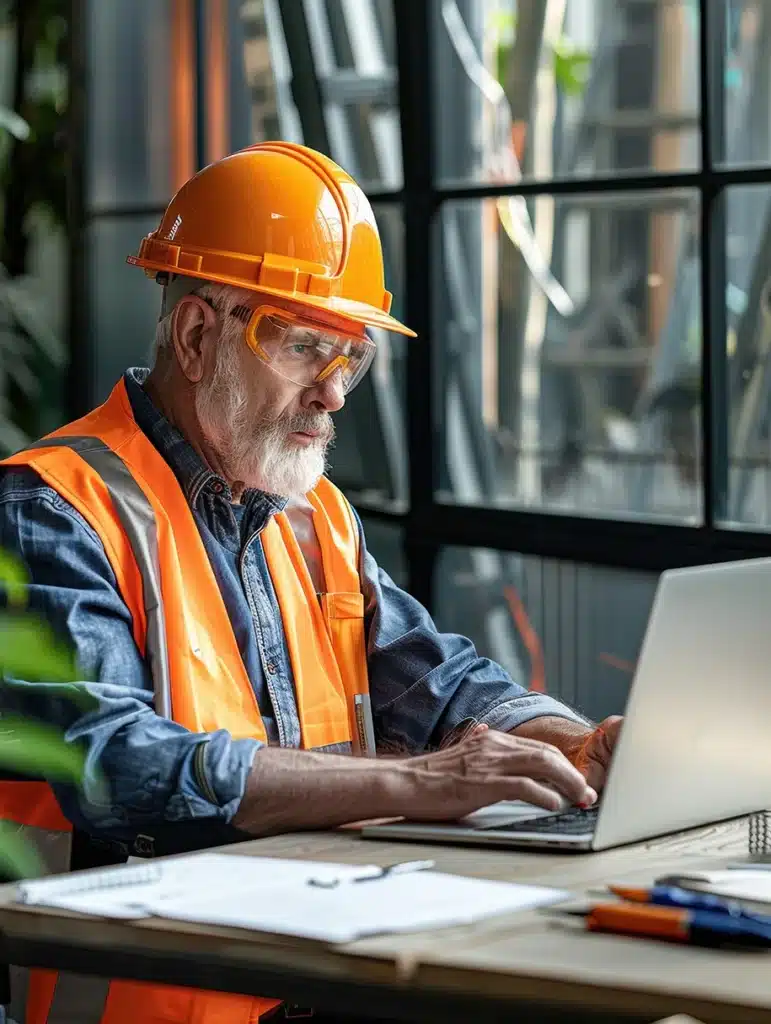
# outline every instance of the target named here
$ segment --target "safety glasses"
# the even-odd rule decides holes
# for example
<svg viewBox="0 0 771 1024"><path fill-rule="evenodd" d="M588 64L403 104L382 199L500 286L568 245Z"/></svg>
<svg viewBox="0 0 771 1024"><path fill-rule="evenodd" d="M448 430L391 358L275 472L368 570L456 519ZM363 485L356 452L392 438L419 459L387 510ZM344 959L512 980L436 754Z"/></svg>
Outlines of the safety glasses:
<svg viewBox="0 0 771 1024"><path fill-rule="evenodd" d="M376 347L366 336L321 328L318 323L283 309L262 305L254 309L239 304L231 313L242 321L246 328L245 337L250 349L279 375L300 386L309 388L320 384L339 372L344 395L350 393L367 372L375 355Z"/></svg>

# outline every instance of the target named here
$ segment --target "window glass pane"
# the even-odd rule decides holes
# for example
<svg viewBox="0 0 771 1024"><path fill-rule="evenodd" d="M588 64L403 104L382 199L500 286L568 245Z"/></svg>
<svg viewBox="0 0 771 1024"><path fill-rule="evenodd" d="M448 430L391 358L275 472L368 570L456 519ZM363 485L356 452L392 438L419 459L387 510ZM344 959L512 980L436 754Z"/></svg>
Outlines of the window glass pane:
<svg viewBox="0 0 771 1024"><path fill-rule="evenodd" d="M161 288L139 269L126 264L127 255L135 253L143 236L158 227L158 217L140 217L112 218L102 217L91 222L87 235L87 251L89 255L90 315L89 337L93 345L93 403L102 402L126 368L133 365L147 366L154 339L161 298Z"/></svg>
<svg viewBox="0 0 771 1024"><path fill-rule="evenodd" d="M766 529L771 525L771 365L769 358L771 351L771 185L733 187L726 191L727 333L729 452L730 456L728 521L733 524Z"/></svg>
<svg viewBox="0 0 771 1024"><path fill-rule="evenodd" d="M291 71L276 5L270 0L240 0L240 11L243 39L243 73L248 92L249 123L246 136L236 142L236 147L273 139L302 142L302 133L291 93Z"/></svg>
<svg viewBox="0 0 771 1024"><path fill-rule="evenodd" d="M723 152L715 155L730 165L749 165L771 162L771 4L766 0L711 0L716 19L724 15L725 90L724 103ZM719 69L714 69L711 74L717 74Z"/></svg>
<svg viewBox="0 0 771 1024"><path fill-rule="evenodd" d="M363 515L361 518L368 550L373 556L378 564L394 581L399 587L406 588L407 580L407 572L403 550L403 532L401 528L392 524Z"/></svg>
<svg viewBox="0 0 771 1024"><path fill-rule="evenodd" d="M401 336L372 328L370 335L377 344L377 355L368 373L349 396L343 409L335 415L337 438L329 457L331 478L346 492L354 503L358 501L398 511L404 510L408 502L408 474L404 415L406 346L410 343ZM399 207L380 205L375 210L383 247L387 288L394 293L392 312L397 319L402 319L403 283L403 217Z"/></svg>
<svg viewBox="0 0 771 1024"><path fill-rule="evenodd" d="M496 660L522 685L545 692L574 706L593 719L623 712L658 580L655 574L610 569L475 548L446 548L440 557L435 578L436 622L440 629L471 637L479 654Z"/></svg>
<svg viewBox="0 0 771 1024"><path fill-rule="evenodd" d="M689 0L649 0L635 3L618 0L565 0L561 3L531 0L435 0L435 41L436 139L439 177L445 182L516 181L521 177L543 179L646 170L669 171L695 168L699 163L698 4Z"/></svg>
<svg viewBox="0 0 771 1024"><path fill-rule="evenodd" d="M88 23L88 131L87 176L88 206L98 208L133 204L166 203L172 191L171 116L173 91L172 32L173 0L91 0L86 4Z"/></svg>
<svg viewBox="0 0 771 1024"><path fill-rule="evenodd" d="M280 4L277 0L241 0L241 11L245 29L245 69L252 101L252 141L278 137L323 148L362 185L396 190L402 186L401 149L392 0L310 0ZM313 95L292 86L293 64L305 59L308 44L312 54L312 70L318 80L322 104L321 121L327 144L320 146ZM291 13L291 23L283 21Z"/></svg>
<svg viewBox="0 0 771 1024"><path fill-rule="evenodd" d="M445 203L439 220L441 261L435 308L438 372L435 397L445 445L439 470L439 501L695 521L701 516L699 407L701 338L698 200L695 193L683 189L655 192L510 199Z"/></svg>

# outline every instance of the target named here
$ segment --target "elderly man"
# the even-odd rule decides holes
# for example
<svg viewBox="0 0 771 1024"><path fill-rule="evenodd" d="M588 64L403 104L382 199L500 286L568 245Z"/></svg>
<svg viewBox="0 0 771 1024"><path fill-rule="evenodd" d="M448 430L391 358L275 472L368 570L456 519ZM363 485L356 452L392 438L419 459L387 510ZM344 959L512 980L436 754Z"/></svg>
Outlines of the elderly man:
<svg viewBox="0 0 771 1024"><path fill-rule="evenodd" d="M31 602L71 639L97 705L89 713L16 680L5 701L59 726L87 747L89 768L83 789L29 784L21 801L14 782L0 785L3 818L62 837L70 826L141 853L163 852L175 834L200 847L236 837L329 827L370 817L452 819L501 799L524 799L548 808L595 802L618 731L618 719L597 729L547 696L528 693L463 637L439 633L424 608L395 585L368 553L359 519L342 495L323 475L336 413L375 355L366 326L412 333L390 316L379 237L368 201L352 179L330 160L301 146L267 142L205 168L181 189L133 262L164 286L153 368L128 370L103 406L7 461L0 474L0 544L24 560L31 573ZM213 1022L254 1020L275 1002L115 983L88 1020L115 1020L130 1007L132 1020ZM107 802L94 786L97 765L109 782Z"/></svg>

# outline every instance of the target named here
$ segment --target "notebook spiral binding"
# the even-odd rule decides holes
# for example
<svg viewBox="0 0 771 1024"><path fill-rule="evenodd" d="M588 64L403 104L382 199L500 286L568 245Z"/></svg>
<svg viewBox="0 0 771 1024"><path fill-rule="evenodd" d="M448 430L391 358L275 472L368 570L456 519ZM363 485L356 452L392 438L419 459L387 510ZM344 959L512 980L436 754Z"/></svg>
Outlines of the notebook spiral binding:
<svg viewBox="0 0 771 1024"><path fill-rule="evenodd" d="M101 871L90 871L81 875L66 875L22 882L17 885L17 899L23 903L34 903L43 898L57 897L110 889L161 880L162 868L160 864L148 863L139 865L121 866Z"/></svg>
<svg viewBox="0 0 771 1024"><path fill-rule="evenodd" d="M771 855L771 811L760 811L750 815L749 820L748 849L752 856L766 856Z"/></svg>

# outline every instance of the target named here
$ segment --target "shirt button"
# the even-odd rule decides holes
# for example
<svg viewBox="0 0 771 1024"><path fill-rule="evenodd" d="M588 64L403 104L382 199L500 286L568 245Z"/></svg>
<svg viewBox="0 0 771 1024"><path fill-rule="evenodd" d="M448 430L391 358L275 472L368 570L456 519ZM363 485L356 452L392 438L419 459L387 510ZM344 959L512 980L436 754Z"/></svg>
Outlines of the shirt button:
<svg viewBox="0 0 771 1024"><path fill-rule="evenodd" d="M212 484L212 489L215 494L221 494L224 489L224 485L218 481L214 481Z"/></svg>
<svg viewBox="0 0 771 1024"><path fill-rule="evenodd" d="M266 666L268 674L273 674L277 671L277 667L276 663L271 661Z"/></svg>

